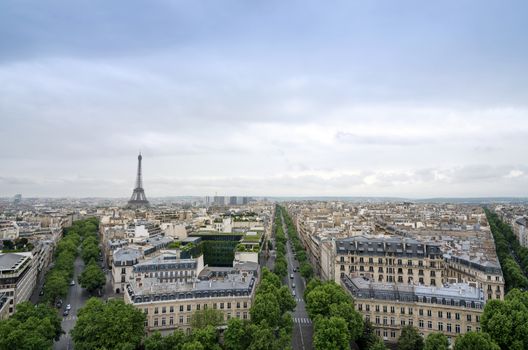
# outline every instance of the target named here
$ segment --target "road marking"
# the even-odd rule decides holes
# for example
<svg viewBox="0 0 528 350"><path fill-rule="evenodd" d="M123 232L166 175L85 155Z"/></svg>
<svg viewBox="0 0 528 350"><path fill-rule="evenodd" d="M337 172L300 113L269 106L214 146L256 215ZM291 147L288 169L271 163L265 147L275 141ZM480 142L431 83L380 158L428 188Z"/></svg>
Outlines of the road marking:
<svg viewBox="0 0 528 350"><path fill-rule="evenodd" d="M299 302L303 302L304 300L301 298L295 298L295 301L299 303Z"/></svg>
<svg viewBox="0 0 528 350"><path fill-rule="evenodd" d="M303 324L310 324L313 322L308 318L294 318L294 323Z"/></svg>

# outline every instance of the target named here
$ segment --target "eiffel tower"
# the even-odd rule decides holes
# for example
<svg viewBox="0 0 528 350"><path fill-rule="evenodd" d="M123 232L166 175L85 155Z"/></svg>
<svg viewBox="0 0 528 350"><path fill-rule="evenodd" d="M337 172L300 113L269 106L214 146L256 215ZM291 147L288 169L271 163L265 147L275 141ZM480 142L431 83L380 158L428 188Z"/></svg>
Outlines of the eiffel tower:
<svg viewBox="0 0 528 350"><path fill-rule="evenodd" d="M141 153L139 153L138 158L138 165L137 172L136 185L133 191L133 193L128 203L127 207L132 208L149 207L149 202L146 198L145 193L143 188L142 175L142 170L141 166L142 158Z"/></svg>

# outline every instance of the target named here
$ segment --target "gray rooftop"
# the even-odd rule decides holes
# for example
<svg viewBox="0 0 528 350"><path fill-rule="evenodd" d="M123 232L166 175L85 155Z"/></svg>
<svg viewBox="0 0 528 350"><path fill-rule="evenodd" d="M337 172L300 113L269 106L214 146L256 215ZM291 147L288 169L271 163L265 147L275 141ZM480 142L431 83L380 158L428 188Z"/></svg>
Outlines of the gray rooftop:
<svg viewBox="0 0 528 350"><path fill-rule="evenodd" d="M27 258L28 260L28 256L22 254L12 253L3 253L5 254L0 254L0 270L3 271L7 271L14 270L20 266Z"/></svg>

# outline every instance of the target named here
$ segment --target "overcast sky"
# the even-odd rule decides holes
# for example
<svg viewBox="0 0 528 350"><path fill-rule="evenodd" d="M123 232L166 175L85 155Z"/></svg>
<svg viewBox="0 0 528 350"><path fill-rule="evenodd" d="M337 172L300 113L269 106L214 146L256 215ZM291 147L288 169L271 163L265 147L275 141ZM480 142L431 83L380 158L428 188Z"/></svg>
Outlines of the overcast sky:
<svg viewBox="0 0 528 350"><path fill-rule="evenodd" d="M528 1L247 1L139 1L77 0L48 1L2 0L0 4L0 196L94 196L129 197L133 189L139 149L143 153L144 184L147 197L181 195L315 195L424 197L441 196L528 196Z"/></svg>

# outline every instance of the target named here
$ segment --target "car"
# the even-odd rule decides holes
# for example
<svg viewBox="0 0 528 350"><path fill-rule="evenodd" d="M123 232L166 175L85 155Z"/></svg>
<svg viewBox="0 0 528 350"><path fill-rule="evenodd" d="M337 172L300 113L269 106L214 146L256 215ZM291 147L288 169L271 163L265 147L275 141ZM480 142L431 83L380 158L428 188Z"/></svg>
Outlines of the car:
<svg viewBox="0 0 528 350"><path fill-rule="evenodd" d="M295 283L292 283L292 288L295 288L296 284L295 286Z"/></svg>
<svg viewBox="0 0 528 350"><path fill-rule="evenodd" d="M67 304L66 309L66 310L70 311L68 310L71 310L71 304Z"/></svg>
<svg viewBox="0 0 528 350"><path fill-rule="evenodd" d="M69 314L69 310L64 310L63 315L64 316L68 316Z"/></svg>
<svg viewBox="0 0 528 350"><path fill-rule="evenodd" d="M40 296L44 295L44 291L42 288L39 293L39 297Z"/></svg>
<svg viewBox="0 0 528 350"><path fill-rule="evenodd" d="M296 293L294 289L292 292L292 296L296 296Z"/></svg>
<svg viewBox="0 0 528 350"><path fill-rule="evenodd" d="M292 274L294 273L290 274L290 279L294 279L294 274Z"/></svg>
<svg viewBox="0 0 528 350"><path fill-rule="evenodd" d="M70 286L74 286L75 285L75 281L73 279L70 283Z"/></svg>
<svg viewBox="0 0 528 350"><path fill-rule="evenodd" d="M60 298L58 302L57 300L56 307L58 308L62 307L62 305L63 303L61 299Z"/></svg>

